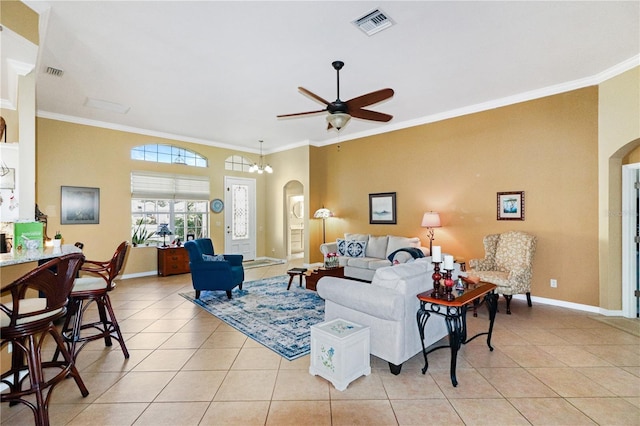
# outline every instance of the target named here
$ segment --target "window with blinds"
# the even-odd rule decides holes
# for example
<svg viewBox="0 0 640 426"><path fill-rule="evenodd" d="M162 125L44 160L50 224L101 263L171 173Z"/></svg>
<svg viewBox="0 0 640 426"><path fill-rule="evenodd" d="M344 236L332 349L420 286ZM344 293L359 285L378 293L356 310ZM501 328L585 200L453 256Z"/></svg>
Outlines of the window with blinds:
<svg viewBox="0 0 640 426"><path fill-rule="evenodd" d="M187 199L208 200L210 192L210 183L208 177L200 176L167 174L150 172L137 172L135 171L131 173L131 190L132 198L153 198L176 199Z"/></svg>
<svg viewBox="0 0 640 426"><path fill-rule="evenodd" d="M156 244L164 239L154 234L160 224L167 224L172 232L172 240L179 237L183 242L189 234L197 238L208 237L208 219L210 191L209 177L186 175L167 174L152 172L135 171L131 173L131 194L132 242L136 244Z"/></svg>

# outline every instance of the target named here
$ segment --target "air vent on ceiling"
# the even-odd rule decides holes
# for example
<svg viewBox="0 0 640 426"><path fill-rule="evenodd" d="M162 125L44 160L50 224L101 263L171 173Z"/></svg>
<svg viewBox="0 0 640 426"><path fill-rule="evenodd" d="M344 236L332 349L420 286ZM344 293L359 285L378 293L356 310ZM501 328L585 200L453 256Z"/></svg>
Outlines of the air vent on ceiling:
<svg viewBox="0 0 640 426"><path fill-rule="evenodd" d="M380 9L376 9L369 12L363 16L351 22L368 35L370 36L394 25L395 23L387 14Z"/></svg>
<svg viewBox="0 0 640 426"><path fill-rule="evenodd" d="M51 67L47 67L46 69L46 73L54 76L61 77L64 73L65 72L61 69L59 69Z"/></svg>
<svg viewBox="0 0 640 426"><path fill-rule="evenodd" d="M84 104L85 106L89 107L122 114L126 114L131 108L128 106L113 102L92 98L87 98Z"/></svg>

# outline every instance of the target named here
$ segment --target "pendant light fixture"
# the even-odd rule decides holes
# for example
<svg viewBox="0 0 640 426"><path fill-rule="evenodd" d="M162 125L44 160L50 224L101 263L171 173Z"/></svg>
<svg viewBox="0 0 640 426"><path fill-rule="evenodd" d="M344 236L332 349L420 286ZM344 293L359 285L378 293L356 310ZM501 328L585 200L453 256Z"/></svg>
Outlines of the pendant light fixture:
<svg viewBox="0 0 640 426"><path fill-rule="evenodd" d="M260 160L259 164L255 163L249 168L249 172L252 173L256 172L259 174L261 174L265 172L268 173L273 173L273 170L271 166L267 164L266 165L264 164L263 153L262 148L263 140L259 140L260 144Z"/></svg>

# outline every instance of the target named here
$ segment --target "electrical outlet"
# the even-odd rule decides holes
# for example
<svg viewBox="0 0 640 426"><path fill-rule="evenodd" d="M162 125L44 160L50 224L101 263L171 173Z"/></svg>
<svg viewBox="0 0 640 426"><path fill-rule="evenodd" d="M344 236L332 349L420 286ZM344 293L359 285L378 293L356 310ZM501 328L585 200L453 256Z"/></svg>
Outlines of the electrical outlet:
<svg viewBox="0 0 640 426"><path fill-rule="evenodd" d="M555 279L550 279L550 287L553 288L557 288L557 280Z"/></svg>

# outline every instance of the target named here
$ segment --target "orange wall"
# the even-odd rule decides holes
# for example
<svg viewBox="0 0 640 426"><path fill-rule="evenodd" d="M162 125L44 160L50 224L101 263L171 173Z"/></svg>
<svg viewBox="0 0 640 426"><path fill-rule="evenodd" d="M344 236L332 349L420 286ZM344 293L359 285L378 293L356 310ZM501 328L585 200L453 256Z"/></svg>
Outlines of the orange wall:
<svg viewBox="0 0 640 426"><path fill-rule="evenodd" d="M435 245L441 245L445 251L467 259L483 256L482 238L485 234L515 230L527 231L538 237L538 247L534 267L532 295L598 306L597 193L593 186L597 179L597 150L598 91L595 86L562 94L479 113L328 146L311 151L312 187L322 194L321 201L338 216L327 221L327 241L333 241L347 232L417 236L428 246L425 230L420 225L423 213L432 210L440 213L443 227L435 230ZM397 225L369 225L368 193L397 192ZM525 190L525 221L496 221L497 192ZM318 248L322 236L311 242L311 261L322 261ZM558 288L552 289L548 283L551 278L558 279Z"/></svg>

